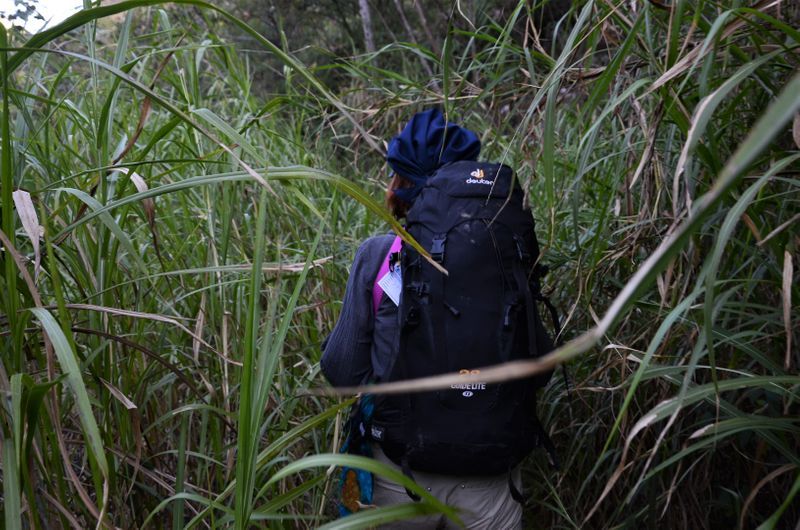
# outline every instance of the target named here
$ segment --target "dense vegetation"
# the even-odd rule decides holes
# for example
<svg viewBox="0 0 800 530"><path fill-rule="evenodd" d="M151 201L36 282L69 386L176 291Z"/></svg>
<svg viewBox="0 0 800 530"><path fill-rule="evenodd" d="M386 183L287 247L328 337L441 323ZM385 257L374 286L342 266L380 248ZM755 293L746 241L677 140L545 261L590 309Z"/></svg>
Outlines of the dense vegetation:
<svg viewBox="0 0 800 530"><path fill-rule="evenodd" d="M380 199L388 176L382 144L416 111L434 104L482 136L484 157L514 166L527 190L550 272L545 287L564 314L563 346L547 362L567 362L571 385L556 376L540 398L540 413L562 455L558 474L537 453L524 466L529 499L525 524L532 528L794 528L800 518L800 405L797 257L800 210L800 97L798 7L788 2L637 2L479 3L393 2L403 15L374 17L375 51L366 54L356 2L323 2L313 16L276 1L271 18L244 9L259 2L229 2L224 9L197 1L132 0L87 10L36 36L0 31L2 267L0 274L0 366L3 506L6 528L103 527L316 527L332 520L333 468L349 399L309 392L324 385L318 369L319 345L335 321L350 261L360 239L392 228ZM415 506L363 512L346 522L353 526L443 508L428 498Z"/></svg>

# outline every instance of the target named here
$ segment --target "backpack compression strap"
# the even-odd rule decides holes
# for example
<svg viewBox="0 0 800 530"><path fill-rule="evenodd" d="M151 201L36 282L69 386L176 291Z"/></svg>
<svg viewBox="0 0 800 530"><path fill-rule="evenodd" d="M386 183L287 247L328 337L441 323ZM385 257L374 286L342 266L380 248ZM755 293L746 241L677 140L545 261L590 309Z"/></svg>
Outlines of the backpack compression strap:
<svg viewBox="0 0 800 530"><path fill-rule="evenodd" d="M390 269L390 261L392 254L400 252L402 240L399 236L396 236L391 245L382 263L374 282L372 295L373 297L373 313L377 314L379 305L381 301L384 291L377 282L388 273Z"/></svg>

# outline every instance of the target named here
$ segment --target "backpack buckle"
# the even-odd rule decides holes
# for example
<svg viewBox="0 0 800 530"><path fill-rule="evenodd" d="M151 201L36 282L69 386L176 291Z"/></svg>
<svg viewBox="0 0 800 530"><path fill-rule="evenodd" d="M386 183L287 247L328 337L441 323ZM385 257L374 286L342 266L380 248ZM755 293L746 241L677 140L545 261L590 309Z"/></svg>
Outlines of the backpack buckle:
<svg viewBox="0 0 800 530"><path fill-rule="evenodd" d="M408 291L413 292L416 296L420 298L425 297L429 294L430 290L427 282L418 281L414 281L409 283L407 287Z"/></svg>
<svg viewBox="0 0 800 530"><path fill-rule="evenodd" d="M445 247L446 235L436 235L432 240L432 244L430 252L432 259L438 263L442 263L443 262Z"/></svg>
<svg viewBox="0 0 800 530"><path fill-rule="evenodd" d="M389 263L390 271L394 271L401 263L401 252L394 252L396 253L391 253L389 256Z"/></svg>
<svg viewBox="0 0 800 530"><path fill-rule="evenodd" d="M512 313L514 309L514 306L510 304L507 304L504 309L503 314L503 329L507 329L511 327L512 319Z"/></svg>
<svg viewBox="0 0 800 530"><path fill-rule="evenodd" d="M411 307L408 312L405 319L405 327L410 328L416 327L420 321L419 309L416 307Z"/></svg>

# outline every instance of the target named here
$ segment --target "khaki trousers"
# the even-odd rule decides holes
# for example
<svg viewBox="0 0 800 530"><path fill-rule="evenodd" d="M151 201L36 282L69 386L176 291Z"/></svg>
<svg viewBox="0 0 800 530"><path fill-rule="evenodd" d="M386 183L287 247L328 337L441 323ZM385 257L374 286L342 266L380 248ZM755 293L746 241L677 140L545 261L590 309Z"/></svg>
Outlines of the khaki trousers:
<svg viewBox="0 0 800 530"><path fill-rule="evenodd" d="M467 529L498 530L521 530L522 506L511 497L507 474L488 477L460 477L414 472L413 477L418 484L426 489L435 497L444 503L458 508L460 516ZM412 502L404 487L374 474L373 503L378 506L385 506ZM381 526L384 529L452 529L460 528L442 514L411 519ZM400 470L382 451L378 445L374 443L373 448L375 459ZM519 468L511 472L517 489L521 491L521 474Z"/></svg>

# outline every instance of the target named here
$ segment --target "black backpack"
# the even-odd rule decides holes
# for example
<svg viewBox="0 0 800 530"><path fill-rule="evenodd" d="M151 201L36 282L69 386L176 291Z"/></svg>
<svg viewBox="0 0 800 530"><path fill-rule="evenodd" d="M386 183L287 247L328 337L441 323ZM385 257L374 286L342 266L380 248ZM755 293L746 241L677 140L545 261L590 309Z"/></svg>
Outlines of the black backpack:
<svg viewBox="0 0 800 530"><path fill-rule="evenodd" d="M399 332L391 347L395 350L387 381L397 381L447 373L478 374L480 368L508 361L542 356L554 347L542 324L535 301L542 299L538 284L544 269L537 265L539 252L532 215L522 207L522 192L509 166L475 161L459 161L441 167L428 181L407 215L407 230L450 275L438 271L409 246L404 244L399 257L403 288L397 315ZM535 414L535 392L549 381L551 372L525 379L496 383L463 383L443 390L404 394L375 396L375 406L369 432L390 459L407 470L456 475L492 475L509 471L539 444L552 447Z"/></svg>

